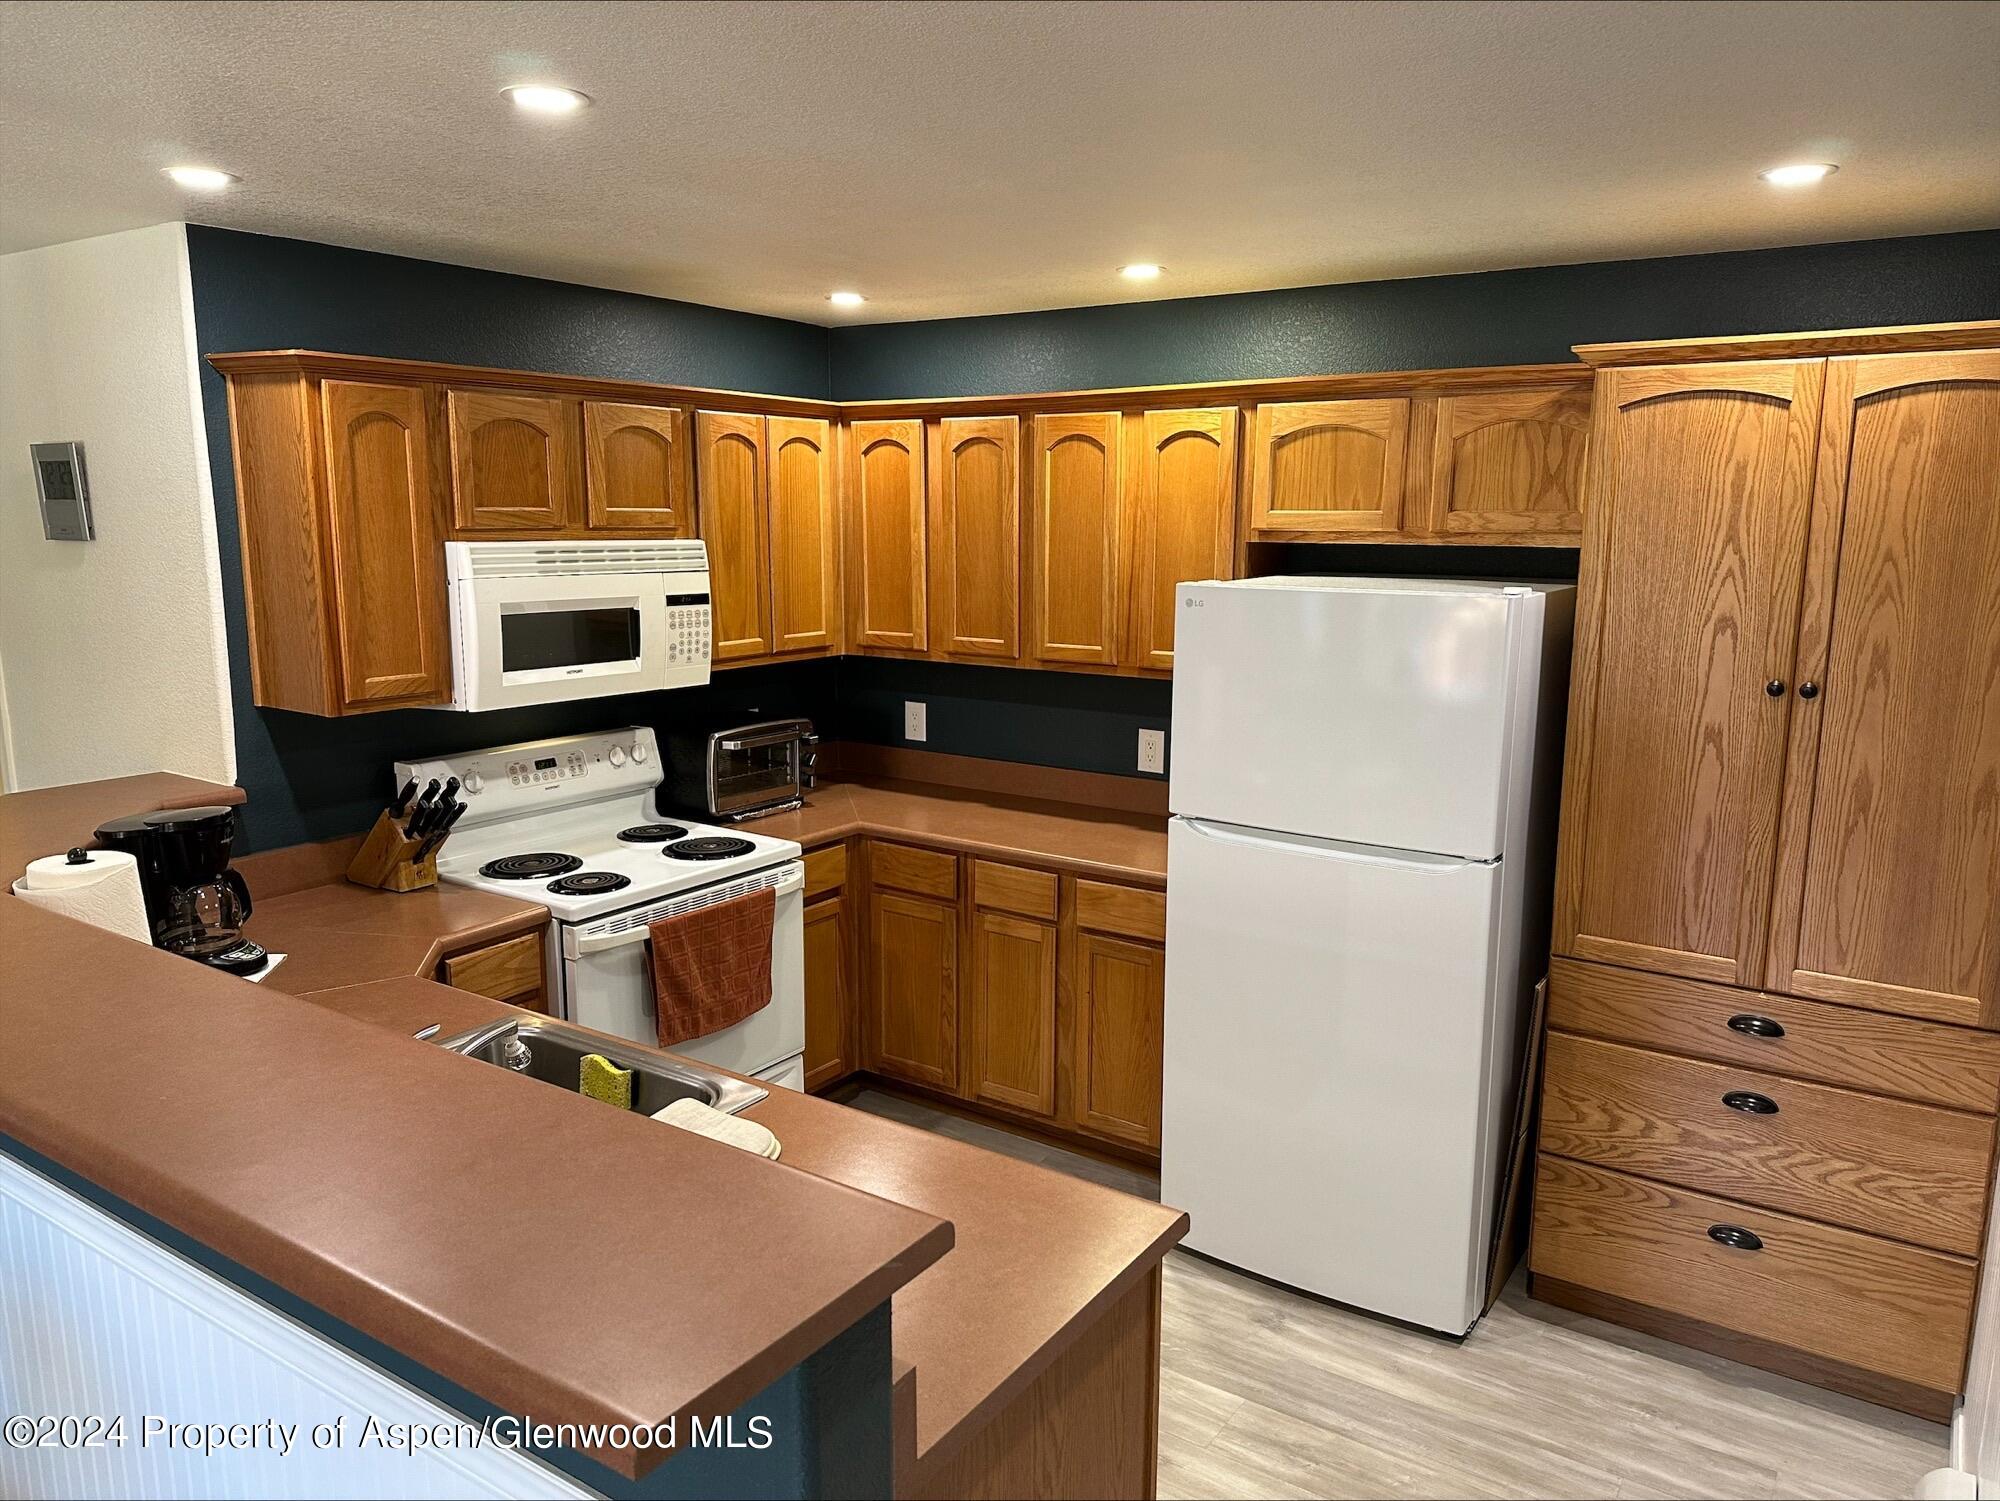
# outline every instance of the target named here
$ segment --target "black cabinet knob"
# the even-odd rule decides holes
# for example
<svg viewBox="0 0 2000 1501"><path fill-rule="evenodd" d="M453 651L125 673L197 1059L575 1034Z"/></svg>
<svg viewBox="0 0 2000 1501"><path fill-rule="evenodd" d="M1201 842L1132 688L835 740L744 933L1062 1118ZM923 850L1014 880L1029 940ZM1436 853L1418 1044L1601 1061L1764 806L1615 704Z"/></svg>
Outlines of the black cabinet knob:
<svg viewBox="0 0 2000 1501"><path fill-rule="evenodd" d="M1782 1024L1771 1018L1759 1015L1744 1013L1729 1017L1726 1024L1731 1030L1754 1037L1769 1039L1782 1038L1786 1033Z"/></svg>
<svg viewBox="0 0 2000 1501"><path fill-rule="evenodd" d="M1746 1251L1756 1251L1763 1249L1763 1241L1755 1232L1743 1227L1727 1224L1716 1224L1709 1227L1707 1233L1711 1239L1725 1246Z"/></svg>
<svg viewBox="0 0 2000 1501"><path fill-rule="evenodd" d="M1786 691L1786 685L1782 680L1772 679L1765 686L1765 692L1772 698L1782 697Z"/></svg>
<svg viewBox="0 0 2000 1501"><path fill-rule="evenodd" d="M1722 1103L1730 1109L1748 1114L1763 1115L1773 1115L1779 1112L1779 1104L1767 1096L1750 1091L1729 1091L1722 1096Z"/></svg>
<svg viewBox="0 0 2000 1501"><path fill-rule="evenodd" d="M1800 684L1797 691L1800 698L1804 700L1811 700L1816 698L1820 691L1819 685L1813 681L1809 680Z"/></svg>

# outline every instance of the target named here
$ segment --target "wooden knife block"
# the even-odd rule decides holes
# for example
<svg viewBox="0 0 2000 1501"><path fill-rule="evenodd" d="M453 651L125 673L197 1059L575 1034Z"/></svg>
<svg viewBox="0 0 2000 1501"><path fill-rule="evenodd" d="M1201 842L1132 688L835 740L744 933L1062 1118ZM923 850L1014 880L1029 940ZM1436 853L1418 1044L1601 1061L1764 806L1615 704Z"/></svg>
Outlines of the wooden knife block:
<svg viewBox="0 0 2000 1501"><path fill-rule="evenodd" d="M436 885L436 850L420 862L412 859L423 840L406 838L396 819L385 810L380 816L348 868L346 877L356 884L399 892L421 889Z"/></svg>

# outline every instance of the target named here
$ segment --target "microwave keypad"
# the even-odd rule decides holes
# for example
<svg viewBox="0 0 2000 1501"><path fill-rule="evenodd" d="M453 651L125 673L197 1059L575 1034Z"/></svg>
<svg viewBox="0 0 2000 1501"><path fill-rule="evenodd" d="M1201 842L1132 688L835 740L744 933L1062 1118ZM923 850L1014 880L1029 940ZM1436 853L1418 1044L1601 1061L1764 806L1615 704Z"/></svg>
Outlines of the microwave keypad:
<svg viewBox="0 0 2000 1501"><path fill-rule="evenodd" d="M670 663L678 664L708 661L710 656L710 609L707 604L689 605L670 605L667 612L667 658Z"/></svg>

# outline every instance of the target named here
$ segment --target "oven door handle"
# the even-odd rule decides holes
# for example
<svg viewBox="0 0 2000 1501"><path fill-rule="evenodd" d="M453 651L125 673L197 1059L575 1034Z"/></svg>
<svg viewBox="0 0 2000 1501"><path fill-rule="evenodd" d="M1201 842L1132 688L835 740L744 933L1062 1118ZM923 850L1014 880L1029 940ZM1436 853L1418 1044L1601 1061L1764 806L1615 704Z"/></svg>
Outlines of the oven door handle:
<svg viewBox="0 0 2000 1501"><path fill-rule="evenodd" d="M564 935L564 949L568 956L575 957L646 941L650 936L650 923L602 933L590 933L586 927L569 929ZM770 888L777 898L802 889L804 882L803 864L794 863Z"/></svg>

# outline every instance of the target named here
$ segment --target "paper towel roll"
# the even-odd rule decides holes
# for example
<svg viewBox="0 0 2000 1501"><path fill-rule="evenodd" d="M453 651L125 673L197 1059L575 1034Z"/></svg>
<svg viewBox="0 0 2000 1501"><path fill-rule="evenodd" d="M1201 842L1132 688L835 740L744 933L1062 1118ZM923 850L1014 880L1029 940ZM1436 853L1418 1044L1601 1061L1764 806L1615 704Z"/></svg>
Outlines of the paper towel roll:
<svg viewBox="0 0 2000 1501"><path fill-rule="evenodd" d="M48 856L30 862L25 875L11 884L15 895L39 907L145 943L152 942L136 860L128 853L106 850L88 850L84 861L71 862L67 855Z"/></svg>

